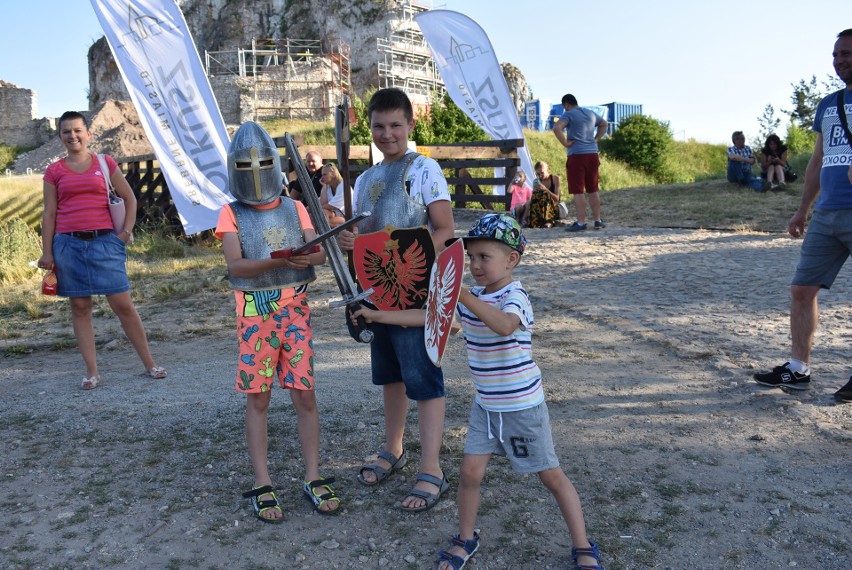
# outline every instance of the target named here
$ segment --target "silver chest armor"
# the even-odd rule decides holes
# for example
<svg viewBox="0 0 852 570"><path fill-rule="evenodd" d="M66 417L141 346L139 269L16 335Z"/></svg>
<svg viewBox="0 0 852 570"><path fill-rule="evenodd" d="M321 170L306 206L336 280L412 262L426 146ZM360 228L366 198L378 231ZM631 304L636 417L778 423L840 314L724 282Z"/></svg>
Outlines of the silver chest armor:
<svg viewBox="0 0 852 570"><path fill-rule="evenodd" d="M358 224L359 234L371 233L381 230L388 225L400 228L411 228L426 225L428 218L426 207L410 198L408 190L403 182L408 168L415 159L422 155L412 152L406 154L400 159L388 164L381 163L370 168L359 177L359 188L356 208L358 213L369 211L373 214Z"/></svg>
<svg viewBox="0 0 852 570"><path fill-rule="evenodd" d="M262 259L269 258L272 251L299 246L305 243L295 204L291 199L282 197L281 202L277 208L267 209L257 209L235 202L229 203L235 216L243 257L247 259ZM280 268L266 271L254 277L234 277L229 275L229 280L234 289L248 291L278 289L301 286L315 280L315 271L313 265L303 270ZM249 231L241 231L244 227Z"/></svg>

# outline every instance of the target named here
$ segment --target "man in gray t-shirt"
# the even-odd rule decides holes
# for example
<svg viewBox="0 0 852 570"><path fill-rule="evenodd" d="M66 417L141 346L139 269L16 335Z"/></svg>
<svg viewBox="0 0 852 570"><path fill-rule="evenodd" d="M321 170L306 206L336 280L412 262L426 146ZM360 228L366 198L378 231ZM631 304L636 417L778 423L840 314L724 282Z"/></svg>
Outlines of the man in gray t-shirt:
<svg viewBox="0 0 852 570"><path fill-rule="evenodd" d="M577 220L566 230L574 232L586 230L586 193L594 219L594 230L606 227L600 215L599 184L599 170L598 141L606 134L607 121L591 110L579 107L577 100L573 95L567 94L561 99L565 111L554 126L553 131L559 141L567 149L566 172L569 192L572 196L577 213Z"/></svg>

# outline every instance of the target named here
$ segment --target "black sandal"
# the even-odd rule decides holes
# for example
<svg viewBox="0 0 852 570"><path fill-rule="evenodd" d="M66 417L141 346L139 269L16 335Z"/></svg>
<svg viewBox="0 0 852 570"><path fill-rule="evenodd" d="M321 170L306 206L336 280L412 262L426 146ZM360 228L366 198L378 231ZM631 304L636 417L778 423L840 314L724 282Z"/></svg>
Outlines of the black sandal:
<svg viewBox="0 0 852 570"><path fill-rule="evenodd" d="M319 479L311 482L305 481L303 489L306 496L312 503L315 509L318 513L326 515L337 514L341 504L340 500L330 485L336 480L333 478ZM335 507L325 510L321 508L331 501L336 501Z"/></svg>
<svg viewBox="0 0 852 570"><path fill-rule="evenodd" d="M242 494L243 498L249 498L254 509L256 517L262 521L268 523L279 523L283 522L283 512L276 495L271 485L263 485L265 486L256 487L251 490ZM282 516L275 518L271 518L263 516L268 510L277 510ZM273 499L262 500L258 500L261 495L269 495Z"/></svg>

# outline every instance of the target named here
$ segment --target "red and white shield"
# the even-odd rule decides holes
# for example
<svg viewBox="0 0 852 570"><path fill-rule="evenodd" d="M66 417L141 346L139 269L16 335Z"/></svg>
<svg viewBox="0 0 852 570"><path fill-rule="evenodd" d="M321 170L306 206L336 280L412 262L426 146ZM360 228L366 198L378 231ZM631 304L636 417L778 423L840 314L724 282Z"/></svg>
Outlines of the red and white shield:
<svg viewBox="0 0 852 570"><path fill-rule="evenodd" d="M440 365L447 341L449 337L454 315L461 289L461 284L464 271L464 260L465 256L463 244L461 239L455 239L452 244L440 253L433 267L429 284L428 297L426 309L426 321L424 334L425 346L430 359L436 366Z"/></svg>
<svg viewBox="0 0 852 570"><path fill-rule="evenodd" d="M375 291L368 299L380 310L422 309L426 303L429 286L429 275L435 259L434 245L427 227L399 229L392 226L387 226L382 230L369 234L357 235L354 242L353 259L358 282L364 291L371 288Z"/></svg>

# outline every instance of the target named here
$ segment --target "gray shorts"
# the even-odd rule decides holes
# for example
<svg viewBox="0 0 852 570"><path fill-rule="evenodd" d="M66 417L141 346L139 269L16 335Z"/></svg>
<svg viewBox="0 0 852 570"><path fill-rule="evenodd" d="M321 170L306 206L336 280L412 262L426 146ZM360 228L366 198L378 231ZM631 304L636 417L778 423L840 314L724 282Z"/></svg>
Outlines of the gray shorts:
<svg viewBox="0 0 852 570"><path fill-rule="evenodd" d="M547 406L545 402L535 407L513 412L488 412L475 401L472 406L464 453L474 455L497 455L507 457L514 471L521 473L536 473L560 466L554 448ZM489 440L489 427L492 436Z"/></svg>
<svg viewBox="0 0 852 570"><path fill-rule="evenodd" d="M819 286L826 289L830 288L848 257L852 248L852 209L840 210L815 210L809 223L801 250L800 259L792 283L793 285L808 286Z"/></svg>

